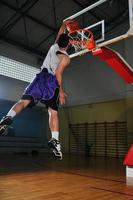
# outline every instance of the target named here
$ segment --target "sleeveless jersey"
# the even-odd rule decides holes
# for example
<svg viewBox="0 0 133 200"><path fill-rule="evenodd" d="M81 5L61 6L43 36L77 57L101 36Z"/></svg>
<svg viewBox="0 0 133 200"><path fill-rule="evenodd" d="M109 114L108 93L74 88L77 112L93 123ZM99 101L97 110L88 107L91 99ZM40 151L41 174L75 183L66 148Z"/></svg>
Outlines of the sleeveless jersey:
<svg viewBox="0 0 133 200"><path fill-rule="evenodd" d="M49 50L45 59L44 60L43 64L41 68L42 71L44 67L45 68L48 70L49 74L50 73L54 75L55 75L55 72L58 65L60 61L58 57L58 52L61 53L62 53L68 56L67 52L65 51L60 50L60 49L57 43L55 43L55 44L51 46L50 50Z"/></svg>

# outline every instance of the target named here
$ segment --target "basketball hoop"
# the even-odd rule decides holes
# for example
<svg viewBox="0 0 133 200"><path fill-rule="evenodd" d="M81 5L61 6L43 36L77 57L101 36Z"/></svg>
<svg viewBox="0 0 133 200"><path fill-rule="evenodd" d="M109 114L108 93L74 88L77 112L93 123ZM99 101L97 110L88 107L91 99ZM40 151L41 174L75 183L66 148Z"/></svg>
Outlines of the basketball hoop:
<svg viewBox="0 0 133 200"><path fill-rule="evenodd" d="M84 49L93 50L96 46L96 44L94 40L93 34L90 30L84 29L77 29L79 30L75 30L71 32L68 34L70 38L70 40L69 40L71 45L74 47L76 52L82 49Z"/></svg>

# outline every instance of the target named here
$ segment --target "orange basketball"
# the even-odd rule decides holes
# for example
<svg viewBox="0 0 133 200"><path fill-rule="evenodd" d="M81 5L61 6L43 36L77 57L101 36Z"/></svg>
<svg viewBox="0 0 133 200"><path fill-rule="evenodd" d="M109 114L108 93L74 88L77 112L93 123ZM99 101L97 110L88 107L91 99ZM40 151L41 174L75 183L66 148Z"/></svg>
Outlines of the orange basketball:
<svg viewBox="0 0 133 200"><path fill-rule="evenodd" d="M73 32L74 31L79 29L80 28L78 22L77 21L73 19L68 19L70 20L66 20L65 25L66 23L66 27L69 33Z"/></svg>

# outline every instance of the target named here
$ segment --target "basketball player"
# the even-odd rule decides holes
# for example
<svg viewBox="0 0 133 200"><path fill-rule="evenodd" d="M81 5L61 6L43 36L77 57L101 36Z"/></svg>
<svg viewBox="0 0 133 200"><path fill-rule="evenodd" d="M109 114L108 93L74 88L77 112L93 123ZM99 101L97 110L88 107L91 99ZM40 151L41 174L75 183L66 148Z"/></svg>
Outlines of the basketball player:
<svg viewBox="0 0 133 200"><path fill-rule="evenodd" d="M48 110L49 116L49 125L51 132L51 139L48 143L49 147L52 148L55 157L59 159L62 159L61 145L60 146L59 139L59 122L58 111L59 101L62 106L65 102L65 96L66 96L63 90L62 81L63 72L70 62L70 59L66 51L68 47L69 43L69 39L68 35L64 33L65 27L65 23L63 23L59 31L55 44L51 46L41 68L41 73L37 74L33 81L28 85L23 94L21 98L10 110L7 114L8 115L4 116L0 122L0 135L4 135L4 132L12 122L14 117L19 113L25 108L28 106L33 106L39 102L39 101L45 104Z"/></svg>

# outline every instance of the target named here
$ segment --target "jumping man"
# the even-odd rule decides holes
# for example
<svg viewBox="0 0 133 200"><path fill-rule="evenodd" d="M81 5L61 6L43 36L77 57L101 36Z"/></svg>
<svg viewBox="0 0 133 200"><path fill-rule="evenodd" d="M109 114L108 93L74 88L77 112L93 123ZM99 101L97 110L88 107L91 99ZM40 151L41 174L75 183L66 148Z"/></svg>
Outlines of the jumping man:
<svg viewBox="0 0 133 200"><path fill-rule="evenodd" d="M49 125L51 132L51 139L48 143L49 147L52 148L55 157L61 159L62 159L61 144L60 146L59 137L59 122L58 111L59 101L62 106L65 102L65 96L66 96L63 90L62 81L63 72L70 62L70 59L66 51L68 47L69 43L69 39L68 35L64 33L65 28L65 24L63 24L60 29L58 34L57 37L55 44L51 46L45 59L41 68L41 73L37 74L33 81L28 85L23 94L21 98L10 110L7 114L8 115L4 116L0 122L0 135L3 135L5 131L12 122L14 117L19 113L25 108L29 106L33 106L37 104L39 101L45 104L48 110L49 116Z"/></svg>

